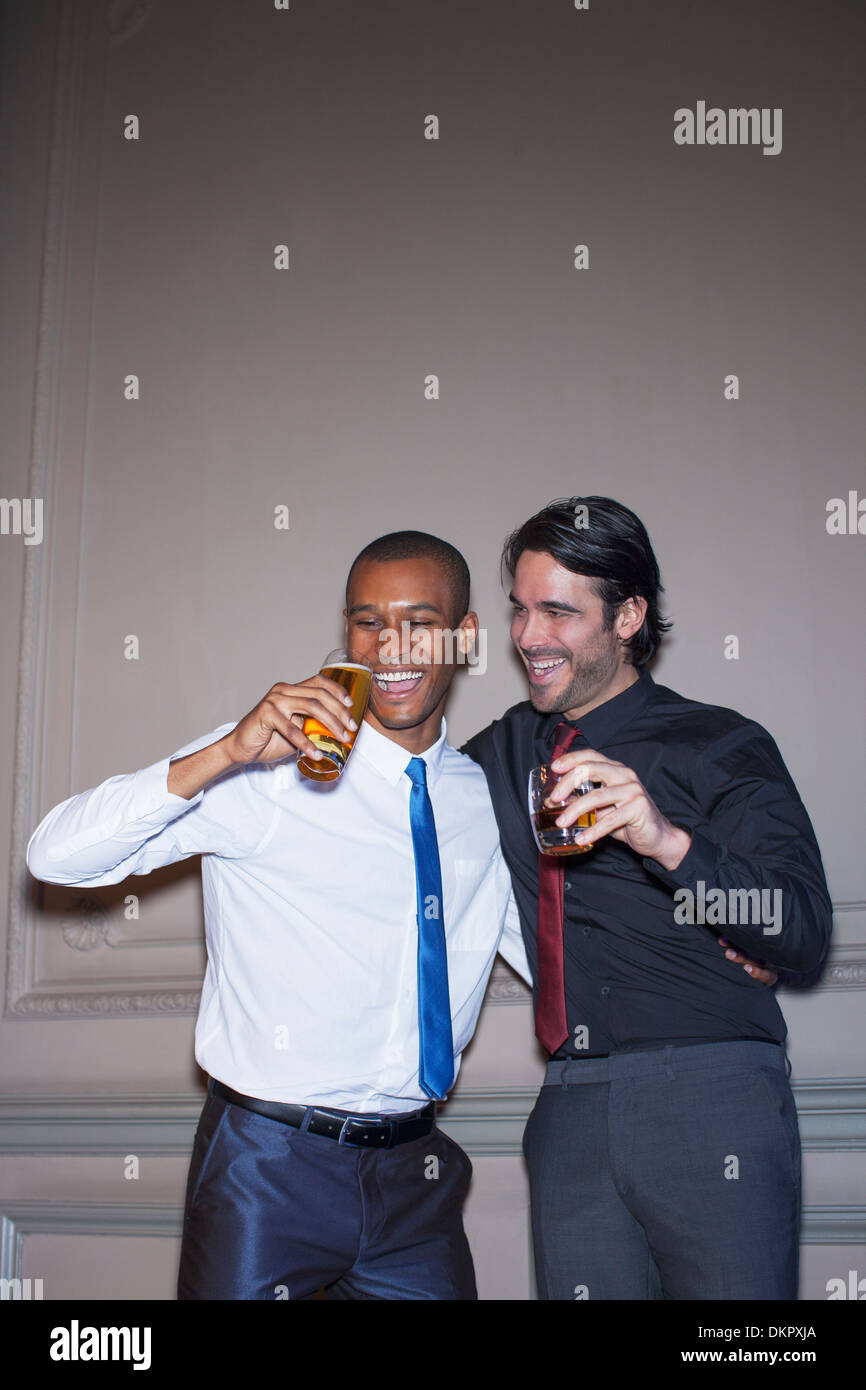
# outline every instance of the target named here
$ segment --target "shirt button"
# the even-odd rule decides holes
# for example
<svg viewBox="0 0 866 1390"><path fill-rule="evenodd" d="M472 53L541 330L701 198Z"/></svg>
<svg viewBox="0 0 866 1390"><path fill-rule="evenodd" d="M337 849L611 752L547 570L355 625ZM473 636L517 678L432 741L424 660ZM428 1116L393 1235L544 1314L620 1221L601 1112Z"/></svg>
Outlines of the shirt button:
<svg viewBox="0 0 866 1390"><path fill-rule="evenodd" d="M584 925L582 929L584 936L590 935L592 929L588 925Z"/></svg>
<svg viewBox="0 0 866 1390"><path fill-rule="evenodd" d="M572 885L571 881L564 881L564 889L567 891L571 889Z"/></svg>
<svg viewBox="0 0 866 1390"><path fill-rule="evenodd" d="M606 997L609 995L610 991L609 987L605 986L602 987L600 992L602 997Z"/></svg>

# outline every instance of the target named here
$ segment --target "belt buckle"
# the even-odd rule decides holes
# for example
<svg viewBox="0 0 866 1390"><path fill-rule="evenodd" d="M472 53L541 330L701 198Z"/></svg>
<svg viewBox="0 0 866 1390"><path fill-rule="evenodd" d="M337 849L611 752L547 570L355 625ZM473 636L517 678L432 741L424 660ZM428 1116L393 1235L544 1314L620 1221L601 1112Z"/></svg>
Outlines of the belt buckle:
<svg viewBox="0 0 866 1390"><path fill-rule="evenodd" d="M337 1128L341 1125L338 1117L320 1108L314 1108L308 1124L308 1132L339 1140L343 1128Z"/></svg>
<svg viewBox="0 0 866 1390"><path fill-rule="evenodd" d="M386 1148L391 1147L394 1130L393 1121L366 1121L357 1117L347 1117L342 1125L338 1139L338 1143L356 1147L379 1147ZM368 1130L371 1128L382 1133L383 1141L371 1143L354 1142L347 1136L351 1126L359 1126Z"/></svg>

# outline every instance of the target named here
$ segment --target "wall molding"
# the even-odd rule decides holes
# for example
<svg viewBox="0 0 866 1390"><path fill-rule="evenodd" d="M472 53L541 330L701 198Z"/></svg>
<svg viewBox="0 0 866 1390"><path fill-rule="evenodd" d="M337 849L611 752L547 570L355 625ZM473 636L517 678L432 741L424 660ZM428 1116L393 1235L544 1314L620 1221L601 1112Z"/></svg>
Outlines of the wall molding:
<svg viewBox="0 0 866 1390"><path fill-rule="evenodd" d="M98 268L108 73L115 53L154 18L155 0L108 0L99 7L61 0L56 42L45 198L28 493L46 500L48 523L44 544L24 547L24 583L20 631L10 869L5 1017L10 1020L195 1016L200 1002L200 979L126 957L104 984L55 969L39 980L40 933L51 931L23 859L39 798L47 794L45 771L51 769L51 796L68 770L75 745L75 707L66 693L52 705L49 673L64 692L75 691L81 539L89 456L90 341L94 328L92 295ZM72 966L80 967L81 956L131 944L112 939L112 918L99 898L73 889L71 904L59 926ZM858 990L866 987L866 942L842 943L832 951L815 990ZM496 964L484 1004L530 1006L531 992L505 965ZM866 913L866 901L841 901L833 905L835 914ZM153 955L166 942L134 942L134 951ZM197 921L195 945L202 934Z"/></svg>
<svg viewBox="0 0 866 1390"><path fill-rule="evenodd" d="M862 989L866 986L866 944L856 943L835 948L831 947L821 976L815 988L819 990Z"/></svg>
<svg viewBox="0 0 866 1390"><path fill-rule="evenodd" d="M20 983L27 915L25 909L16 918L14 929L10 910L10 961L7 1005L9 1018L81 1018L156 1017L167 1013L196 1016L202 991L196 988L172 988L167 984L139 985L122 991L72 986L67 990L30 990ZM866 985L866 943L852 943L831 948L819 979L809 985L810 991L862 990ZM108 918L101 906L96 916L83 899L79 899L80 912L72 908L64 920L63 935L67 945L79 951L92 949L106 939ZM497 961L491 974L483 1006L517 1005L531 1007L532 989L502 961ZM783 995L802 993L802 986L782 984L778 987ZM24 886L25 895L29 890L29 883Z"/></svg>
<svg viewBox="0 0 866 1390"><path fill-rule="evenodd" d="M183 1231L183 1204L105 1203L48 1200L44 1201L22 1200L0 1200L0 1278L23 1278L23 1247L26 1236L38 1234L127 1237L136 1236L179 1238Z"/></svg>
<svg viewBox="0 0 866 1390"><path fill-rule="evenodd" d="M801 1227L800 1244L838 1245L843 1244L866 1245L866 1205L841 1206L829 1204L803 1207L801 1214Z"/></svg>
<svg viewBox="0 0 866 1390"><path fill-rule="evenodd" d="M139 1155L188 1155L205 1094L201 1091L171 1096L94 1096L79 1095L0 1098L0 1155L92 1156L133 1153ZM522 1131L538 1092L537 1087L460 1089L441 1110L439 1124L473 1156L509 1157L522 1155ZM812 1078L793 1083L803 1151L845 1152L866 1150L866 1077L838 1078Z"/></svg>
<svg viewBox="0 0 866 1390"><path fill-rule="evenodd" d="M80 584L90 443L91 341L94 332L93 301L101 242L104 150L108 137L107 77L114 54L150 21L155 0L111 0L95 6L60 0L55 45L48 144L28 484L28 495L44 499L46 522L43 544L25 547L17 691L4 1019L195 1015L199 1006L202 970L153 969L146 959L126 960L105 983L44 963L41 947L57 935L72 957L117 945L111 934L114 919L97 893L82 895L80 888L44 887L32 878L25 864L26 847L45 797L50 805L71 793L76 724ZM49 916L42 909L48 892L54 901L66 894L66 911ZM188 943L200 955L201 927L197 921ZM152 957L155 941L135 944Z"/></svg>
<svg viewBox="0 0 866 1390"><path fill-rule="evenodd" d="M38 916L34 886L23 856L34 822L35 795L45 766L68 770L75 725L74 700L59 718L50 717L47 676L49 668L61 673L65 689L74 692L78 619L76 608L59 625L52 622L58 605L57 576L63 573L63 603L78 594L86 464L92 300L98 242L102 138L89 148L83 134L104 116L105 76L110 32L127 33L133 20L130 7L121 5L115 17L97 20L95 9L65 0L60 5L54 61L51 122L48 152L28 489L30 496L44 499L47 521L42 545L25 548L17 691L8 920L6 1017L42 1012L36 977ZM73 992L48 999L44 1011L50 1014L77 1012ZM66 920L67 944L73 924Z"/></svg>
<svg viewBox="0 0 866 1390"><path fill-rule="evenodd" d="M179 1239L182 1233L183 1204L101 1203L79 1201L0 1200L0 1279L22 1279L24 1243L29 1235L40 1234L123 1237L147 1236ZM846 1207L828 1205L804 1207L801 1214L801 1245L866 1245L866 1206Z"/></svg>
<svg viewBox="0 0 866 1390"><path fill-rule="evenodd" d="M519 1004L531 1006L532 1000L532 990L515 971L500 958L497 958L489 980L484 1005Z"/></svg>

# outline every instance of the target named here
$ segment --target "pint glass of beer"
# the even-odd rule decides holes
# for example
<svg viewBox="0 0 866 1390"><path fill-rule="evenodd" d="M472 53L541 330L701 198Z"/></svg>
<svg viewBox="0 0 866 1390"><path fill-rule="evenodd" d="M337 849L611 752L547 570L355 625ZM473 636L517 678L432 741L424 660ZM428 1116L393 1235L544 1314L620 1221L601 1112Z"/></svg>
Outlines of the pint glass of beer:
<svg viewBox="0 0 866 1390"><path fill-rule="evenodd" d="M540 851L547 855L575 854L588 852L594 846L575 844L575 837L582 830L596 824L596 814L593 809L581 817L572 825L563 827L556 825L556 819L572 800L593 790L592 782L584 783L577 787L566 801L548 804L550 797L554 794L558 779L547 764L532 769L529 776L528 792L529 810L534 836Z"/></svg>
<svg viewBox="0 0 866 1390"><path fill-rule="evenodd" d="M357 730L346 739L339 739L315 718L307 717L303 725L303 732L324 755L318 761L303 753L298 760L298 767L302 774L314 781L334 781L341 775L357 736ZM372 672L367 664L345 649L336 649L327 656L321 670L321 674L336 682L353 698L351 708L345 707L345 717L355 719L359 730L365 713L371 688Z"/></svg>

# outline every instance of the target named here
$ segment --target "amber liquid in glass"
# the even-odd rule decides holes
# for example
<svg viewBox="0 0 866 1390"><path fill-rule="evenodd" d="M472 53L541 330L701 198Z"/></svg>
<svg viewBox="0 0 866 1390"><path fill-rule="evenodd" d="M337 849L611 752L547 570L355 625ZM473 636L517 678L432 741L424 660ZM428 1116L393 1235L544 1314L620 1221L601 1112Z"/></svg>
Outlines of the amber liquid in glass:
<svg viewBox="0 0 866 1390"><path fill-rule="evenodd" d="M315 760L302 753L297 763L300 772L311 780L330 781L337 779L342 772L357 736L357 730L346 740L338 739L315 718L308 718L304 720L303 731L324 755L321 760ZM372 672L366 667L347 663L339 666L325 666L321 673L342 687L352 698L351 708L344 706L346 718L354 718L359 729L365 713L371 688Z"/></svg>
<svg viewBox="0 0 866 1390"><path fill-rule="evenodd" d="M534 814L535 831L542 850L545 854L558 855L584 853L592 849L592 845L573 844L570 837L579 829L586 829L596 824L596 812L591 811L579 817L575 825L563 827L556 825L556 819L562 812L563 806L551 808L543 808Z"/></svg>

